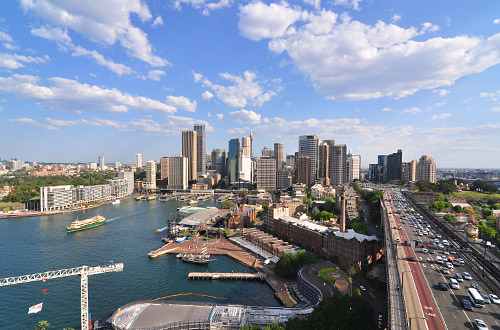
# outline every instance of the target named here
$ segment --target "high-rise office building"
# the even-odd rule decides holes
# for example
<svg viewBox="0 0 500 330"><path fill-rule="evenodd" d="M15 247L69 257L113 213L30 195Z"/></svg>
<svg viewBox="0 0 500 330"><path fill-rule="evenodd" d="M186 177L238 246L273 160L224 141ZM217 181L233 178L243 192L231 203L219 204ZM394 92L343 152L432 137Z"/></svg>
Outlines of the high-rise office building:
<svg viewBox="0 0 500 330"><path fill-rule="evenodd" d="M99 169L103 170L105 168L104 157L103 155L100 155L98 158Z"/></svg>
<svg viewBox="0 0 500 330"><path fill-rule="evenodd" d="M292 185L292 178L288 170L283 169L279 169L276 174L277 178L276 188L279 189L286 189Z"/></svg>
<svg viewBox="0 0 500 330"><path fill-rule="evenodd" d="M342 144L333 146L333 166L329 166L332 168L333 172L329 173L330 179L331 184L337 185L341 185L347 182L347 164L346 160L347 156L347 148L345 144Z"/></svg>
<svg viewBox="0 0 500 330"><path fill-rule="evenodd" d="M319 145L318 156L318 178L320 179L324 179L329 178L329 145L323 142Z"/></svg>
<svg viewBox="0 0 500 330"><path fill-rule="evenodd" d="M310 174L311 169L310 162L311 164L310 157L306 156L300 156L296 158L297 172L297 183L302 183L304 184L308 187L312 185L311 181L310 180L312 176Z"/></svg>
<svg viewBox="0 0 500 330"><path fill-rule="evenodd" d="M188 181L197 180L197 132L193 130L184 130L182 133L182 155L188 159Z"/></svg>
<svg viewBox="0 0 500 330"><path fill-rule="evenodd" d="M390 181L395 180L400 181L401 179L402 161L402 151L400 148L397 152L389 155L387 155L387 174L386 181Z"/></svg>
<svg viewBox="0 0 500 330"><path fill-rule="evenodd" d="M212 163L212 169L214 170L221 175L222 178L226 176L227 175L226 170L226 151L223 149L213 149L211 153Z"/></svg>
<svg viewBox="0 0 500 330"><path fill-rule="evenodd" d="M239 172L240 164L239 166L240 152L240 142L239 138L234 138L229 141L228 155L227 170L229 183L234 183L239 182Z"/></svg>
<svg viewBox="0 0 500 330"><path fill-rule="evenodd" d="M258 189L264 189L267 191L271 191L276 189L276 159L266 157L262 157L257 160L257 185Z"/></svg>
<svg viewBox="0 0 500 330"><path fill-rule="evenodd" d="M416 159L411 161L402 163L402 176L401 180L404 182L412 182L416 181L416 167L417 163Z"/></svg>
<svg viewBox="0 0 500 330"><path fill-rule="evenodd" d="M286 166L291 168L294 169L295 167L295 155L287 155L286 158Z"/></svg>
<svg viewBox="0 0 500 330"><path fill-rule="evenodd" d="M348 170L347 178L347 182L351 182L355 180L359 180L360 178L360 172L361 168L360 166L361 162L361 158L360 155L356 155L348 154L347 157L347 172Z"/></svg>
<svg viewBox="0 0 500 330"><path fill-rule="evenodd" d="M432 156L428 155L422 155L421 157L416 165L416 180L418 181L422 180L423 181L428 181L432 183L436 182L436 164Z"/></svg>
<svg viewBox="0 0 500 330"><path fill-rule="evenodd" d="M121 171L117 173L119 179L123 179L127 180L128 190L128 194L132 194L134 190L134 174L133 172L125 171Z"/></svg>
<svg viewBox="0 0 500 330"><path fill-rule="evenodd" d="M241 155L244 156L251 157L251 141L250 137L242 137L241 140Z"/></svg>
<svg viewBox="0 0 500 330"><path fill-rule="evenodd" d="M299 153L301 156L305 156L309 157L309 167L310 165L309 174L309 181L308 179L309 185L314 184L317 176L318 155L319 141L319 137L316 135L304 135L299 137Z"/></svg>
<svg viewBox="0 0 500 330"><path fill-rule="evenodd" d="M199 177L205 175L207 171L206 156L206 137L205 124L195 124L194 129L197 133L197 143L196 141L197 148L197 176Z"/></svg>
<svg viewBox="0 0 500 330"><path fill-rule="evenodd" d="M264 157L272 157L273 155L273 151L266 146L264 147L263 148L261 152L261 156Z"/></svg>
<svg viewBox="0 0 500 330"><path fill-rule="evenodd" d="M161 180L167 179L168 177L168 157L162 157L160 161L160 172Z"/></svg>
<svg viewBox="0 0 500 330"><path fill-rule="evenodd" d="M248 155L243 155L241 151L240 153L240 157L238 161L239 167L239 179L243 181L247 181L248 182L253 183L253 175L254 169L252 160L250 156Z"/></svg>
<svg viewBox="0 0 500 330"><path fill-rule="evenodd" d="M182 156L177 156L173 157L168 157L168 190L186 190L188 187L188 170L189 166L187 158Z"/></svg>
<svg viewBox="0 0 500 330"><path fill-rule="evenodd" d="M152 160L151 160L146 163L146 185L145 185L147 189L156 189L156 162Z"/></svg>
<svg viewBox="0 0 500 330"><path fill-rule="evenodd" d="M136 168L138 169L142 168L142 154L138 153L137 155L136 153Z"/></svg>
<svg viewBox="0 0 500 330"><path fill-rule="evenodd" d="M278 143L274 143L274 158L276 161L276 166L277 170L282 169L285 161L284 146L284 144L279 142Z"/></svg>

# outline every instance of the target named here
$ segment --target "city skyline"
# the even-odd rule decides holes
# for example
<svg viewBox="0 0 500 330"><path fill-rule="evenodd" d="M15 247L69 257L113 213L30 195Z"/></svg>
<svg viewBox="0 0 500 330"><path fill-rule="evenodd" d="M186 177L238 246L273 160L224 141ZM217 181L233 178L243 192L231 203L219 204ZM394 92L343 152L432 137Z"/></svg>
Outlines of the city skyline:
<svg viewBox="0 0 500 330"><path fill-rule="evenodd" d="M104 155L106 162L135 163L135 154L142 153L144 162L182 154L182 130L192 130L195 124L205 124L207 155L215 148L228 150L228 140L254 134L254 157L265 146L272 148L275 142L283 142L285 155L299 151L298 136L317 134L322 141L331 139L347 146L351 153L361 155L361 168L377 162L377 156L403 149L403 161L418 159L423 155L432 155L439 168L499 168L500 110L498 77L500 73L500 2L488 1L482 4L426 1L413 4L385 1L350 0L342 1L223 2L179 0L170 2L132 0L126 3L99 1L100 6L37 0L5 3L0 19L0 137L4 142L0 157L47 162L96 162L99 155Z"/></svg>

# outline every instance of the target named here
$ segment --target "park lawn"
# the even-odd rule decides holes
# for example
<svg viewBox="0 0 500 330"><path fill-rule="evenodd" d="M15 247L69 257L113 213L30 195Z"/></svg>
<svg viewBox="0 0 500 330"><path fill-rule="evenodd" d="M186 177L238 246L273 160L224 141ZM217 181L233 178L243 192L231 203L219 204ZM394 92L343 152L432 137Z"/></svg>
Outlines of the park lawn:
<svg viewBox="0 0 500 330"><path fill-rule="evenodd" d="M24 204L19 202L0 202L0 208L9 207L25 206L24 205Z"/></svg>
<svg viewBox="0 0 500 330"><path fill-rule="evenodd" d="M500 194L494 194L482 193L471 191L464 191L456 193L455 193L452 195L461 197L478 198L500 198Z"/></svg>
<svg viewBox="0 0 500 330"><path fill-rule="evenodd" d="M335 279L334 279L326 274L334 271L337 269L334 267L330 268L321 269L320 271L318 271L319 276L325 280L329 281L330 283L335 284Z"/></svg>

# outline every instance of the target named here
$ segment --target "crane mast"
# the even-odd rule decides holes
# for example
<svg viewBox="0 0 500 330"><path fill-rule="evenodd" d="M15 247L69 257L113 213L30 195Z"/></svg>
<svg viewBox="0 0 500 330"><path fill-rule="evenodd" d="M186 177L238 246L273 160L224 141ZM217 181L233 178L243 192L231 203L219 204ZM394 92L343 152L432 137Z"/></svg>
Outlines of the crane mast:
<svg viewBox="0 0 500 330"><path fill-rule="evenodd" d="M37 281L53 279L71 276L79 275L81 279L81 291L80 289L81 297L81 330L89 330L88 313L88 276L110 272L116 272L123 271L124 263L114 263L109 265L92 267L86 266L75 267L75 268L64 269L39 273L14 277L2 278L0 280L0 287L2 286L13 285Z"/></svg>

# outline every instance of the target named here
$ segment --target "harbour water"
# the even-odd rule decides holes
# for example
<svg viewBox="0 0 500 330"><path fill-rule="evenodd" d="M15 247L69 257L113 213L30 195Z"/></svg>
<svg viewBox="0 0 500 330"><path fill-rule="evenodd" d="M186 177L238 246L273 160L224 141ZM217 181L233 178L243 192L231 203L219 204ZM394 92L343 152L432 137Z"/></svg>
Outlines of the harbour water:
<svg viewBox="0 0 500 330"><path fill-rule="evenodd" d="M102 265L112 262L124 262L124 272L100 274L89 277L89 308L93 319L103 319L119 307L132 301L156 298L179 293L199 293L218 297L239 298L266 297L258 300L232 300L214 299L195 296L181 296L176 300L279 306L279 302L274 298L272 290L264 283L251 281L188 281L187 276L190 271L231 272L252 272L228 257L219 256L207 266L187 264L170 255L149 260L147 253L162 246L160 239L166 232L157 233L155 229L165 227L168 218L176 217L178 207L182 205L176 201L138 201L129 198L116 205L106 205L97 209L46 216L8 219L0 219L0 278L22 275L87 265L91 266ZM80 277L73 276L64 278L0 287L0 329L5 330L31 329L38 320L48 320L52 326L48 329L80 328ZM81 219L99 214L108 218L105 225L81 232L67 233L65 229L77 216ZM47 290L42 312L36 314L27 314L29 307L44 300L43 288ZM200 205L214 205L213 200Z"/></svg>

